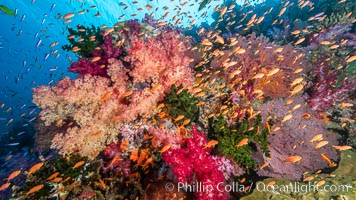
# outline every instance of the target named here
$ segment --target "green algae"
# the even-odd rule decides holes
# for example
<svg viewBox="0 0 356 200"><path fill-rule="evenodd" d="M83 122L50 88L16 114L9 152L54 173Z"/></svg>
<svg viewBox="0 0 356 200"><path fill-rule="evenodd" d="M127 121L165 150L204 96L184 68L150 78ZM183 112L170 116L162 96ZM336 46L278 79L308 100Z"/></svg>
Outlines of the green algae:
<svg viewBox="0 0 356 200"><path fill-rule="evenodd" d="M166 97L163 101L168 111L167 113L173 118L175 118L180 115L184 115L186 119L190 119L190 123L192 122L196 122L198 119L199 113L199 109L197 105L198 99L189 93L186 89L181 92L177 95L177 91L183 87L181 86L177 87L174 85L171 86L171 91L168 93L166 93ZM184 121L182 120L178 122L180 124Z"/></svg>
<svg viewBox="0 0 356 200"><path fill-rule="evenodd" d="M100 46L103 42L103 37L101 34L102 29L93 25L91 27L87 27L80 25L78 25L76 30L72 28L68 28L69 34L71 36L76 36L73 38L68 38L70 45L64 45L63 44L62 49L68 51L72 51L73 47L75 47L75 46L80 48L80 51L77 52L81 58L82 57L88 58L92 56L91 51L95 50L95 48ZM90 39L91 36L95 36L95 40ZM83 41L78 41L79 37L83 39ZM81 30L86 30L84 31L79 31Z"/></svg>
<svg viewBox="0 0 356 200"><path fill-rule="evenodd" d="M256 144L260 146L264 154L268 157L269 153L267 147L269 143L267 139L268 133L268 129L261 125L262 117L258 115L250 122L247 117L241 121L237 119L235 122L228 126L228 122L221 116L215 119L209 119L209 128L210 126L208 137L212 139L217 139L219 142L217 146L218 150L224 155L232 158L241 166L248 169L253 169L258 166L257 162L251 158L251 154L257 150ZM238 147L236 145L245 138L248 138L249 144ZM271 120L268 125L272 126L273 122Z"/></svg>

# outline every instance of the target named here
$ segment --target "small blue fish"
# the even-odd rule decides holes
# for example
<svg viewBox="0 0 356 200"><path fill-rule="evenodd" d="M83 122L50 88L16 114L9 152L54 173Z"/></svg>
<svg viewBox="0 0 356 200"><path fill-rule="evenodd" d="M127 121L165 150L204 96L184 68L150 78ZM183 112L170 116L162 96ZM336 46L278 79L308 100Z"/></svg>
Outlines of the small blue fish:
<svg viewBox="0 0 356 200"><path fill-rule="evenodd" d="M7 146L16 146L20 144L21 143L15 142L17 143L11 143L5 145Z"/></svg>
<svg viewBox="0 0 356 200"><path fill-rule="evenodd" d="M31 111L30 110L28 114L31 115L35 110L35 109L34 107Z"/></svg>
<svg viewBox="0 0 356 200"><path fill-rule="evenodd" d="M244 25L239 25L234 28L236 30L242 27Z"/></svg>
<svg viewBox="0 0 356 200"><path fill-rule="evenodd" d="M53 157L55 155L51 154L47 156L43 159L45 159L47 161Z"/></svg>
<svg viewBox="0 0 356 200"><path fill-rule="evenodd" d="M32 118L27 122L31 122L34 121L37 117L34 117Z"/></svg>
<svg viewBox="0 0 356 200"><path fill-rule="evenodd" d="M53 3L50 9L51 12L55 7L57 5L54 3Z"/></svg>
<svg viewBox="0 0 356 200"><path fill-rule="evenodd" d="M50 55L49 53L46 53L44 57L44 60L47 60Z"/></svg>
<svg viewBox="0 0 356 200"><path fill-rule="evenodd" d="M41 44L42 40L40 39L39 39L36 44L36 48L38 48Z"/></svg>
<svg viewBox="0 0 356 200"><path fill-rule="evenodd" d="M59 68L57 67L52 67L54 68L50 68L49 71L55 71Z"/></svg>
<svg viewBox="0 0 356 200"><path fill-rule="evenodd" d="M17 136L19 136L25 133L25 131L24 131L17 133Z"/></svg>
<svg viewBox="0 0 356 200"><path fill-rule="evenodd" d="M17 34L17 36L21 36L22 34L22 30L20 29Z"/></svg>
<svg viewBox="0 0 356 200"><path fill-rule="evenodd" d="M23 22L25 20L26 16L24 13L21 18L20 22Z"/></svg>

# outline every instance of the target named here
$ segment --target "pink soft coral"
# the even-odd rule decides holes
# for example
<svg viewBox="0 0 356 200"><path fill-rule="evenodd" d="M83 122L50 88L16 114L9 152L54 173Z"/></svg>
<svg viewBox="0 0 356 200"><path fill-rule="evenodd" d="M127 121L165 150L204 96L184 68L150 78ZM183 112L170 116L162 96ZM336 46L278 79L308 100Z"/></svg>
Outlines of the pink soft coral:
<svg viewBox="0 0 356 200"><path fill-rule="evenodd" d="M131 48L127 50L129 54L125 59L133 64L133 70L129 73L133 78L134 83L148 82L162 83L165 92L169 91L172 84L187 86L187 85L191 84L194 79L191 71L189 67L190 63L190 57L186 54L187 48L183 41L181 39L179 34L169 33L163 33L158 36L149 38L146 40L134 37L131 42Z"/></svg>
<svg viewBox="0 0 356 200"><path fill-rule="evenodd" d="M126 40L131 48L127 50L113 47L112 36L108 35L104 37L104 43L101 48L105 54L101 55L101 51L94 51L92 56L101 56L101 60L94 62L84 59L82 64L78 63L72 65L70 69L83 75L73 80L66 78L53 87L44 86L34 89L34 103L42 108L40 115L46 126L62 126L66 127L57 132L52 141L51 147L59 150L60 154L68 155L75 152L92 159L109 143L117 140L121 126L126 122L138 122L146 121L153 115L156 104L165 97L165 93L169 92L172 84L187 86L192 84L194 77L191 72L190 59L187 55L188 44L183 43L183 36L172 33L162 33L161 35L149 38L145 40L136 38ZM119 56L122 50L126 50L128 54L124 60ZM70 126L61 123L61 121L72 122Z"/></svg>
<svg viewBox="0 0 356 200"><path fill-rule="evenodd" d="M183 148L175 149L170 149L162 154L163 159L170 165L174 165L173 170L178 179L178 183L192 182L194 175L199 183L211 189L211 191L196 191L195 194L198 199L225 199L224 193L220 192L224 188L217 188L220 184L224 182L224 176L222 172L218 169L219 167L216 162L214 158L210 155L212 148L206 148L205 145L207 143L207 139L204 133L199 133L194 125L191 132L192 137L188 139L187 146Z"/></svg>
<svg viewBox="0 0 356 200"><path fill-rule="evenodd" d="M175 149L180 148L182 141L182 137L179 136L175 134L175 132L164 129L156 128L152 126L151 125L148 129L149 133L150 133L156 138L157 146L162 147L166 145L170 145L170 148Z"/></svg>

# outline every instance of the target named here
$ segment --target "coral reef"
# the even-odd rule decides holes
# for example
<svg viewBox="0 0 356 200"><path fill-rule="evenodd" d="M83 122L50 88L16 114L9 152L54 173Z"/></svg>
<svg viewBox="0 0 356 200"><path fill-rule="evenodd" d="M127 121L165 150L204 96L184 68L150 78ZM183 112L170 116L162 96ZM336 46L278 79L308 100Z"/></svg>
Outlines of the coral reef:
<svg viewBox="0 0 356 200"><path fill-rule="evenodd" d="M279 46L273 45L263 36L257 37L254 33L249 37L230 38L230 44L229 50L224 50L214 57L211 63L212 70L221 70L220 66L223 66L223 70L219 74L227 81L228 85L232 85L232 89L237 91L240 89L238 80L244 80L253 85L253 90L261 90L265 97L279 98L280 97L287 97L291 82L300 76L293 72L298 69L304 69L304 62L301 58L304 53L295 49L291 45Z"/></svg>
<svg viewBox="0 0 356 200"><path fill-rule="evenodd" d="M58 82L54 87L42 86L34 89L33 102L42 109L40 116L46 126L67 126L53 137L51 147L58 150L61 155L70 154L76 152L83 156L87 156L92 159L108 144L117 141L118 133L122 123L133 121L139 117L148 119L153 114L155 105L164 98L165 94L169 92L172 84L187 86L191 84L194 79L190 69L190 59L186 54L187 48L177 35L168 32L145 40L133 36L130 48L125 50L127 54L123 61L116 57L121 50L113 48L110 34L105 36L102 48L105 54L102 58L106 65L105 69L95 76L90 74L91 65L77 63L76 69L86 75L78 77L72 81L68 77Z"/></svg>
<svg viewBox="0 0 356 200"><path fill-rule="evenodd" d="M290 180L300 180L304 172L314 172L319 169L327 168L329 166L333 166L333 162L337 162L339 158L337 152L331 145L337 145L338 143L336 136L334 133L329 132L323 127L313 111L306 106L304 100L300 97L295 96L292 100L294 102L288 105L282 100L276 100L270 101L262 105L261 112L263 119L267 119L270 115L275 122L275 128L271 130L271 133L268 137L269 145L268 149L270 153L270 159L262 155L253 154L253 158L262 166L265 162L269 163L267 167L261 168L257 171L259 175L263 176L279 178L286 178ZM301 156L300 163L289 163L284 161L290 156ZM331 161L324 160L319 154L325 154ZM288 115L292 117L291 120L286 120Z"/></svg>
<svg viewBox="0 0 356 200"><path fill-rule="evenodd" d="M69 43L62 48L74 52L79 58L69 66L69 71L78 74L75 78L64 77L55 84L43 85L33 89L33 101L41 110L36 119L36 146L35 151L48 154L39 156L41 160L31 167L24 164L26 172L21 169L6 177L7 182L1 186L6 193L12 185L14 198L52 199L56 198L67 199L92 198L101 199L227 199L240 198L256 188L256 181L261 181L265 184L289 184L293 181L316 181L319 185L344 183L345 177L354 173L350 166L344 166L350 155L339 157L339 152L354 148L356 143L353 138L355 111L355 63L354 14L347 9L340 9L341 1L332 0L331 5L339 8L340 13L334 13L330 10L316 11L325 2L268 2L273 8L261 4L240 6L235 1L229 0L215 7L213 15L215 22L211 25L203 24L198 29L192 14L187 20L191 27L183 30L177 27L183 18L175 16L171 19L176 26L161 20L170 15L168 11L158 21L147 13L142 21L135 19L115 23L113 27L86 27L79 25L76 30L69 28ZM237 191L222 191L224 187L237 182L249 186ZM302 198L299 193L280 194L283 199ZM306 194L315 198L330 197L320 191ZM9 149L21 149L10 135ZM169 191L164 188L169 183L179 187ZM203 191L193 187L197 184L208 186ZM177 13L183 16L188 14L176 6ZM63 17L68 23L73 12ZM7 161L12 158L10 154L1 159ZM151 10L154 6L147 4L144 9ZM260 198L255 190L251 196ZM202 8L210 2L202 1ZM186 6L189 2L182 2L180 6ZM120 3L126 10L126 4Z"/></svg>
<svg viewBox="0 0 356 200"><path fill-rule="evenodd" d="M194 125L191 132L191 138L188 139L186 147L183 147L179 149L172 150L170 149L162 154L163 160L169 165L174 165L173 170L177 178L179 183L186 183L191 184L195 181L199 182L203 184L212 186L211 191L207 192L203 192L199 191L195 192L195 196L199 199L225 199L224 194L220 192L217 188L218 184L224 181L224 176L222 172L218 168L218 162L216 162L210 154L212 148L206 148L205 145L207 143L207 139L204 133L199 133ZM196 180L192 179L193 176L195 176Z"/></svg>

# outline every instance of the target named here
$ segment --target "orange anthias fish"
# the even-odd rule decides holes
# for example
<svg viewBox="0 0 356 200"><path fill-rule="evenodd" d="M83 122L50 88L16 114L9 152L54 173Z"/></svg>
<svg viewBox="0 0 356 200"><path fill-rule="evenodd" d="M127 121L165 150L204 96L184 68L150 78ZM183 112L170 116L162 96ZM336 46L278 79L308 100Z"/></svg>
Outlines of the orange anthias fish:
<svg viewBox="0 0 356 200"><path fill-rule="evenodd" d="M54 173L47 178L46 180L50 180L55 178L61 173L58 172L56 172Z"/></svg>
<svg viewBox="0 0 356 200"><path fill-rule="evenodd" d="M314 136L310 141L311 142L319 141L323 139L323 135L322 134L318 134Z"/></svg>
<svg viewBox="0 0 356 200"><path fill-rule="evenodd" d="M169 148L170 150L171 145L169 144L167 145L165 145L160 151L160 153L162 153L168 150Z"/></svg>
<svg viewBox="0 0 356 200"><path fill-rule="evenodd" d="M285 123L284 122L289 120L294 116L291 114L286 115L282 120L281 123Z"/></svg>
<svg viewBox="0 0 356 200"><path fill-rule="evenodd" d="M111 97L112 91L107 91L101 98L101 102L103 103L104 102L108 99L109 99L110 95Z"/></svg>
<svg viewBox="0 0 356 200"><path fill-rule="evenodd" d="M205 147L208 148L213 147L219 143L217 140L210 140L206 145L205 143Z"/></svg>
<svg viewBox="0 0 356 200"><path fill-rule="evenodd" d="M68 19L73 17L75 14L73 13L67 13L69 14L65 14L63 17L64 19Z"/></svg>
<svg viewBox="0 0 356 200"><path fill-rule="evenodd" d="M7 179L7 183L8 182L13 179L17 177L21 172L21 170L17 170L17 171L12 172Z"/></svg>
<svg viewBox="0 0 356 200"><path fill-rule="evenodd" d="M271 131L270 126L268 122L266 122L265 125L267 129L269 134L271 133Z"/></svg>
<svg viewBox="0 0 356 200"><path fill-rule="evenodd" d="M300 84L296 86L296 88L295 86L291 92L290 96L292 96L299 92L304 88L303 84Z"/></svg>
<svg viewBox="0 0 356 200"><path fill-rule="evenodd" d="M260 165L260 170L261 170L269 165L269 162L265 162L261 167Z"/></svg>
<svg viewBox="0 0 356 200"><path fill-rule="evenodd" d="M38 171L43 165L45 163L41 162L39 163L38 163L32 166L28 172L27 176L29 176L34 173Z"/></svg>
<svg viewBox="0 0 356 200"><path fill-rule="evenodd" d="M102 179L99 178L99 181L103 189L106 189L107 187L105 183Z"/></svg>
<svg viewBox="0 0 356 200"><path fill-rule="evenodd" d="M35 186L29 190L26 194L26 196L27 196L40 190L44 187L44 184L40 184L40 185Z"/></svg>
<svg viewBox="0 0 356 200"><path fill-rule="evenodd" d="M75 169L85 164L85 161L80 161L76 163L72 168L73 169Z"/></svg>
<svg viewBox="0 0 356 200"><path fill-rule="evenodd" d="M303 179L303 182L307 182L312 180L316 177L312 176L310 176L308 177Z"/></svg>
<svg viewBox="0 0 356 200"><path fill-rule="evenodd" d="M318 149L328 144L328 141L324 141L326 140L322 141L318 143L315 145L315 149Z"/></svg>
<svg viewBox="0 0 356 200"><path fill-rule="evenodd" d="M339 146L331 145L337 150L342 151L352 149L352 147L350 146Z"/></svg>
<svg viewBox="0 0 356 200"><path fill-rule="evenodd" d="M319 181L316 185L316 187L318 187L323 185L327 182L324 180Z"/></svg>
<svg viewBox="0 0 356 200"><path fill-rule="evenodd" d="M174 121L178 121L184 118L186 116L182 115L177 116L174 120Z"/></svg>
<svg viewBox="0 0 356 200"><path fill-rule="evenodd" d="M10 182L6 182L8 183L4 183L4 184L0 186L0 192L7 189L11 184Z"/></svg>
<svg viewBox="0 0 356 200"><path fill-rule="evenodd" d="M248 144L249 139L247 138L245 138L241 140L236 146L236 147L240 147L245 145Z"/></svg>
<svg viewBox="0 0 356 200"><path fill-rule="evenodd" d="M303 158L300 156L291 156L289 157L284 160L283 161L283 162L287 162L294 163L298 162Z"/></svg>
<svg viewBox="0 0 356 200"><path fill-rule="evenodd" d="M320 154L321 158L327 162L329 166L329 167L333 167L337 165L332 161L324 154Z"/></svg>

